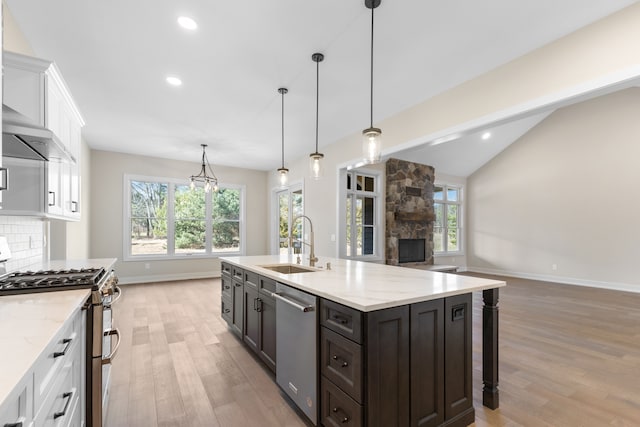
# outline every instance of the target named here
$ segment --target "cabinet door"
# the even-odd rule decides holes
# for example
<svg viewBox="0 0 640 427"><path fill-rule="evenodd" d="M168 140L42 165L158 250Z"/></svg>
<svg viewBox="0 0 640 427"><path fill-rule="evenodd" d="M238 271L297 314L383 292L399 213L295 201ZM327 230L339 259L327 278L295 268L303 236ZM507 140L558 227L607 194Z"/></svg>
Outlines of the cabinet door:
<svg viewBox="0 0 640 427"><path fill-rule="evenodd" d="M403 426L409 425L410 414L409 349L409 305L367 313L366 331L368 340L366 353L367 365L367 395L366 424L372 427Z"/></svg>
<svg viewBox="0 0 640 427"><path fill-rule="evenodd" d="M62 163L55 161L49 161L47 164L47 186L48 188L46 204L47 213L54 215L63 215L62 172Z"/></svg>
<svg viewBox="0 0 640 427"><path fill-rule="evenodd" d="M68 163L61 163L61 189L63 200L63 215L70 219L80 219L80 205L79 201L80 195L80 184L79 169L77 165Z"/></svg>
<svg viewBox="0 0 640 427"><path fill-rule="evenodd" d="M258 307L260 312L259 352L259 356L272 371L275 372L276 366L276 306L275 299L259 293Z"/></svg>
<svg viewBox="0 0 640 427"><path fill-rule="evenodd" d="M242 282L237 281L233 280L232 304L232 308L231 319L232 319L231 326L232 331L242 338L243 332L243 309L244 297L243 286Z"/></svg>
<svg viewBox="0 0 640 427"><path fill-rule="evenodd" d="M444 300L440 299L414 304L410 307L411 323L411 425L426 427L442 425L444 418Z"/></svg>
<svg viewBox="0 0 640 427"><path fill-rule="evenodd" d="M444 316L445 340L445 420L460 416L468 416L473 423L472 369L472 293L468 294L445 298Z"/></svg>
<svg viewBox="0 0 640 427"><path fill-rule="evenodd" d="M254 352L258 352L259 330L259 322L258 301L258 291L251 286L244 284L244 319L243 340Z"/></svg>
<svg viewBox="0 0 640 427"><path fill-rule="evenodd" d="M49 78L47 78L46 87L45 116L45 126L55 134L62 143L66 145L65 135L68 139L68 123L65 119L66 115L62 109L63 105L63 96L58 86ZM65 123L67 128L65 132Z"/></svg>

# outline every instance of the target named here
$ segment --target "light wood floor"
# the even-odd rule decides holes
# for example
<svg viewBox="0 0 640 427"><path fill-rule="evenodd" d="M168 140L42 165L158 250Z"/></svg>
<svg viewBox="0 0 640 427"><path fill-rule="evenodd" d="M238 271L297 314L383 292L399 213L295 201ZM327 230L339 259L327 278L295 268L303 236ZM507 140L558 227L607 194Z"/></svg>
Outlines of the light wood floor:
<svg viewBox="0 0 640 427"><path fill-rule="evenodd" d="M507 278L508 286L500 291L500 408L494 412L481 406L481 294L474 295L474 391L477 426L640 426L640 294L635 294ZM227 329L220 317L219 279L123 286L124 296L114 308L115 322L123 334L123 342L114 363L110 402L107 413L107 427L170 426L305 426L304 422L289 405L277 387L272 376Z"/></svg>

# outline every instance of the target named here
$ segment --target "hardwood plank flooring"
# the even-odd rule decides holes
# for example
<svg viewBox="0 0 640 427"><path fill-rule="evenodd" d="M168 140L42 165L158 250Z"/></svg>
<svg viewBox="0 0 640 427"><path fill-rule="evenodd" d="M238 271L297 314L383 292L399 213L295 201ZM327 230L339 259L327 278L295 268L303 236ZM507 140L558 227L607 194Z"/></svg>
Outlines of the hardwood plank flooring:
<svg viewBox="0 0 640 427"><path fill-rule="evenodd" d="M500 409L492 411L481 405L481 293L474 295L474 402L477 426L639 426L640 420L640 294L636 294L510 278L503 278L509 285L500 291ZM243 426L304 426L308 425L290 405L275 383L273 376L227 328L220 316L220 279L208 279L123 286L123 296L114 307L115 323L122 333L121 348L113 363L110 402L107 412L107 427L204 426L238 427Z"/></svg>

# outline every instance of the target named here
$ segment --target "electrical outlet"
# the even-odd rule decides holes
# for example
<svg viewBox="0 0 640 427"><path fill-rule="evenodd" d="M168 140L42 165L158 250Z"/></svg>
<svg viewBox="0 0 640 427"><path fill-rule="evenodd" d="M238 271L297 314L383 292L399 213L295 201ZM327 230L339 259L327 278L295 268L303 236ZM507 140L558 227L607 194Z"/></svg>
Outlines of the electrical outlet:
<svg viewBox="0 0 640 427"><path fill-rule="evenodd" d="M551 268L553 271L557 271L557 263L556 265L555 263L551 265Z"/></svg>

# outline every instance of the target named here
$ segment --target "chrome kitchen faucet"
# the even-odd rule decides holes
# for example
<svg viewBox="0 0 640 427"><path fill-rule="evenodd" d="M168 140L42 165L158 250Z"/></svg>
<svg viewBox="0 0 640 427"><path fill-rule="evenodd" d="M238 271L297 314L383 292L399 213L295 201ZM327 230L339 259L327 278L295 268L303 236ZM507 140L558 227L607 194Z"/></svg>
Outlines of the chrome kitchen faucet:
<svg viewBox="0 0 640 427"><path fill-rule="evenodd" d="M310 227L310 242L306 243L303 239L298 239L301 243L308 245L310 248L310 255L309 259L311 267L314 267L318 259L315 255L314 248L314 234L312 222L308 216L304 215L299 215L294 217L292 221L292 229L296 221L301 218L305 218L309 221ZM292 234L289 234L289 238L291 246L293 246L293 243L296 239L294 239Z"/></svg>

